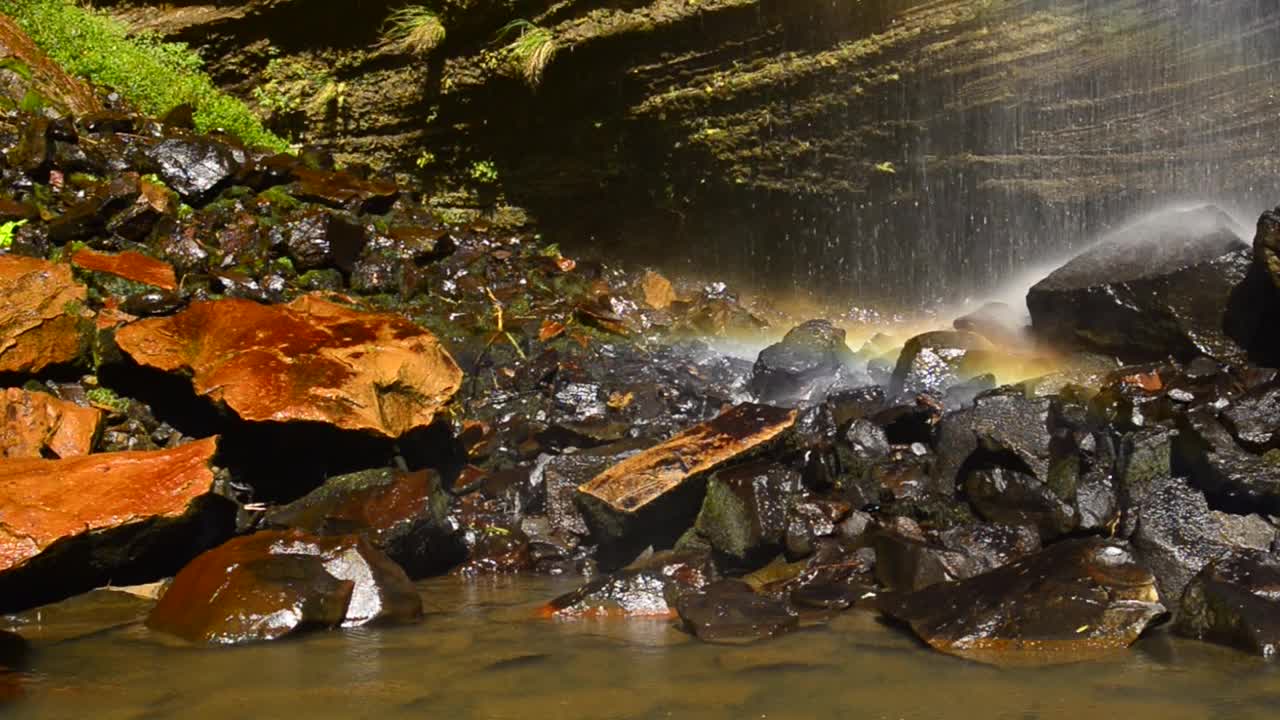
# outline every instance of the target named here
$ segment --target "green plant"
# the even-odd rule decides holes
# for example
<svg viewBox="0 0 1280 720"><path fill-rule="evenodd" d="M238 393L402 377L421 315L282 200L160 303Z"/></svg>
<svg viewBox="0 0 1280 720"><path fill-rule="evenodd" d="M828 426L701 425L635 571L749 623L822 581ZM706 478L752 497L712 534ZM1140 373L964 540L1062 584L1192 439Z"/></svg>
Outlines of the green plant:
<svg viewBox="0 0 1280 720"><path fill-rule="evenodd" d="M499 178L498 170L492 161L476 161L470 166L469 175L474 181L486 184L492 184L497 182Z"/></svg>
<svg viewBox="0 0 1280 720"><path fill-rule="evenodd" d="M281 116L297 112L322 113L329 103L334 102L341 106L345 93L345 83L336 82L320 63L302 59L273 57L268 63L262 74L263 82L252 90L252 94L257 107L268 116Z"/></svg>
<svg viewBox="0 0 1280 720"><path fill-rule="evenodd" d="M538 26L526 20L518 19L507 24L499 32L499 39L515 36L504 48L517 65L526 81L533 87L538 85L546 68L550 63L558 49L558 43L550 30Z"/></svg>
<svg viewBox="0 0 1280 720"><path fill-rule="evenodd" d="M12 245L15 233L18 228L26 224L27 220L24 219L20 220L6 222L0 225L0 249L9 249Z"/></svg>
<svg viewBox="0 0 1280 720"><path fill-rule="evenodd" d="M415 162L416 166L420 169L424 169L435 163L437 158L436 158L435 154L429 151L423 150L420 153Z"/></svg>
<svg viewBox="0 0 1280 720"><path fill-rule="evenodd" d="M201 131L222 130L237 136L246 143L277 151L288 150L288 143L264 128L259 120L243 102L220 91L203 71L201 58L184 44L165 42L150 34L130 36L124 26L106 15L65 0L0 0L0 11L10 16L45 52L68 72L115 89L145 112L159 116L184 103L193 106L196 126Z"/></svg>
<svg viewBox="0 0 1280 720"><path fill-rule="evenodd" d="M438 15L428 8L418 5L409 5L397 10L390 15L384 25L382 40L384 45L400 48L417 55L427 55L442 43L446 36L446 28Z"/></svg>
<svg viewBox="0 0 1280 720"><path fill-rule="evenodd" d="M90 404L94 406L109 410L118 414L122 414L129 409L129 401L121 397L109 388L101 387L96 387L86 391L85 395Z"/></svg>

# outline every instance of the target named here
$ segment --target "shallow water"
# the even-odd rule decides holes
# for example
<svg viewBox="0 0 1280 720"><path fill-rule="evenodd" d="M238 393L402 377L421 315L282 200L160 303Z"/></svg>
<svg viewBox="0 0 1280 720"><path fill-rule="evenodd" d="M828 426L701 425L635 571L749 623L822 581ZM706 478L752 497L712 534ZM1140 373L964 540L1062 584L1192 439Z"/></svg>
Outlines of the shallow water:
<svg viewBox="0 0 1280 720"><path fill-rule="evenodd" d="M1130 720L1273 718L1280 695L1280 667L1226 649L1157 635L1116 656L1092 663L1042 668L997 669L932 653L901 631L858 611L842 614L826 624L770 641L742 646L707 645L691 640L666 620L550 620L534 617L536 605L575 584L569 579L519 578L474 582L442 577L419 585L429 612L421 625L315 633L294 640L237 648L190 647L150 632L138 622L150 604L118 593L95 593L56 607L25 615L17 626L34 645L22 700L0 708L0 715L15 718L94 718L100 720L159 718L437 718L603 720L617 718L807 718L1040 720L1120 717Z"/></svg>

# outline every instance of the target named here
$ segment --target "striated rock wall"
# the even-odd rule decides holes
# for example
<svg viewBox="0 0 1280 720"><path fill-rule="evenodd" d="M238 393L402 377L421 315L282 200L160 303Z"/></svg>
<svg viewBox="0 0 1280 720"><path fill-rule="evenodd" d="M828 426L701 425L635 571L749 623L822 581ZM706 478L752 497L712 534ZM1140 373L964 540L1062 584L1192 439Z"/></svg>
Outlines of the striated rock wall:
<svg viewBox="0 0 1280 720"><path fill-rule="evenodd" d="M156 5L129 1L113 7L127 21L201 46L217 79L250 97L255 88L278 88L288 62L321 103L297 102L276 121L348 158L435 177L442 187L471 186L460 202L497 193L528 209L556 241L675 264L708 263L762 284L845 295L915 301L960 295L1010 279L1035 260L1058 256L1142 210L1204 198L1253 214L1280 196L1273 140L1280 125L1280 5L1267 0L713 0L514 2L448 1L442 7L449 38L426 59L377 45L391 2L332 2L321 12L305 0L243 0L239 3ZM538 88L530 89L502 56L494 33L513 17L530 18L553 33L559 48ZM491 163L496 174L475 171L477 163Z"/></svg>

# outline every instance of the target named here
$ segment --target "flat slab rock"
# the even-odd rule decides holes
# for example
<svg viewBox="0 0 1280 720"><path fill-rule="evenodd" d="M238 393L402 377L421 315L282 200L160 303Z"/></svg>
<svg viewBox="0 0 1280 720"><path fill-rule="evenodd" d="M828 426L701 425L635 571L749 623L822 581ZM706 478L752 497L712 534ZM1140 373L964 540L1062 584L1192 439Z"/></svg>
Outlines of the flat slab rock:
<svg viewBox="0 0 1280 720"><path fill-rule="evenodd" d="M133 251L127 251L115 254L97 252L87 248L77 251L71 258L72 264L83 269L103 273L165 290L176 290L178 286L175 271L170 264Z"/></svg>
<svg viewBox="0 0 1280 720"><path fill-rule="evenodd" d="M48 366L68 362L79 356L85 346L87 325L80 316L88 289L74 280L69 266L32 258L10 255L0 255L0 372L35 373Z"/></svg>
<svg viewBox="0 0 1280 720"><path fill-rule="evenodd" d="M95 408L83 407L54 397L46 393L30 392L15 387L0 391L0 458L42 458L48 452L60 459L86 455L90 452L102 418L102 413Z"/></svg>
<svg viewBox="0 0 1280 720"><path fill-rule="evenodd" d="M360 312L313 296L304 296L284 306L264 306L247 300L229 299L196 303L175 316L138 321L122 328L115 337L120 348L140 364L164 371L190 371L195 392L225 404L243 419L254 421L314 421L395 438L413 429L430 425L438 409L452 397L461 384L462 372L436 338L429 332L396 315Z"/></svg>
<svg viewBox="0 0 1280 720"><path fill-rule="evenodd" d="M1166 609L1159 601L1153 574L1136 564L1130 551L1123 545L1094 538L1065 541L987 573L962 581L935 584L910 594L885 597L880 608L885 615L908 624L921 639L941 652L991 664L1042 664L1080 661L1129 646Z"/></svg>

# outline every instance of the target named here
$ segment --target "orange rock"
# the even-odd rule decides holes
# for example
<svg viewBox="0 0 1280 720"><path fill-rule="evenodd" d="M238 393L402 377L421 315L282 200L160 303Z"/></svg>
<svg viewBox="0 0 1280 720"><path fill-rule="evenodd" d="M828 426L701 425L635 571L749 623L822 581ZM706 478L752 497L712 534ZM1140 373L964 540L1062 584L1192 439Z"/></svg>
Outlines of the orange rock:
<svg viewBox="0 0 1280 720"><path fill-rule="evenodd" d="M188 512L194 500L211 492L214 477L209 465L217 446L215 437L163 451L105 453L58 460L32 459L12 459L0 461L0 573L10 572L37 558L58 541L128 526L152 523L161 518L176 518Z"/></svg>
<svg viewBox="0 0 1280 720"><path fill-rule="evenodd" d="M87 270L107 273L121 278L166 290L176 290L178 286L174 269L167 263L133 251L126 251L118 254L100 253L86 248L78 251L70 258L73 264Z"/></svg>
<svg viewBox="0 0 1280 720"><path fill-rule="evenodd" d="M59 64L51 60L8 16L0 15L0 58L14 57L29 69L36 88L43 98L77 115L81 115L102 110L102 105L93 89L86 83L66 73ZM12 98L18 102L23 98Z"/></svg>
<svg viewBox="0 0 1280 720"><path fill-rule="evenodd" d="M86 455L90 452L102 417L98 409L82 407L44 393L31 393L14 387L0 392L0 458L43 458L42 451L48 450L61 459Z"/></svg>
<svg viewBox="0 0 1280 720"><path fill-rule="evenodd" d="M315 421L353 430L367 430L393 438L431 423L437 411L452 397L461 384L462 371L431 333L396 315L359 312L309 295L282 306L266 306L238 298L197 303L175 316L143 320L122 328L115 337L120 348L140 364L166 371L190 370L196 392L222 402L247 421Z"/></svg>
<svg viewBox="0 0 1280 720"><path fill-rule="evenodd" d="M662 275L654 271L647 271L641 279L641 288L645 303L654 309L663 310L668 308L676 301L677 297L673 287L669 280Z"/></svg>
<svg viewBox="0 0 1280 720"><path fill-rule="evenodd" d="M81 306L87 295L86 288L74 281L69 267L37 259L3 254L0 258L0 372L37 372L46 366L71 361L80 355L87 339L88 324L81 318Z"/></svg>

